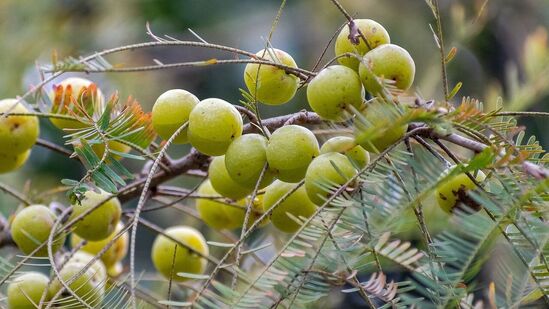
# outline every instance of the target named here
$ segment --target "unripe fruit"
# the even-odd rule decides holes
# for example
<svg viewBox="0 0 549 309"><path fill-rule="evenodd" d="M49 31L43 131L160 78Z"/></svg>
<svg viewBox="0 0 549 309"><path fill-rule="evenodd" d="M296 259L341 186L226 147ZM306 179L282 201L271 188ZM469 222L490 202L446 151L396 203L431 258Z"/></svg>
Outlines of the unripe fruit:
<svg viewBox="0 0 549 309"><path fill-rule="evenodd" d="M313 202L318 205L322 205L332 194L332 190L335 189L344 184L356 174L356 170L346 156L342 154L334 152L330 152L319 156L314 159L309 166L305 178L305 188L309 198Z"/></svg>
<svg viewBox="0 0 549 309"><path fill-rule="evenodd" d="M20 154L30 149L37 141L39 134L39 122L37 116L5 116L3 114L0 118L0 143L1 147L0 152L7 154ZM17 103L17 99L5 99L0 101L0 113L23 114L29 113L29 111L22 103Z"/></svg>
<svg viewBox="0 0 549 309"><path fill-rule="evenodd" d="M203 100L197 104L191 112L189 117L188 136L190 143L199 151L207 155L214 156L223 155L232 141L242 135L243 125L242 117L236 108L231 104L221 99L213 98Z"/></svg>
<svg viewBox="0 0 549 309"><path fill-rule="evenodd" d="M231 178L227 171L225 164L225 156L220 156L214 158L210 164L208 171L208 175L211 182L211 184L215 191L222 195L231 199L236 200L243 198L252 192L254 188L245 187L241 185Z"/></svg>
<svg viewBox="0 0 549 309"><path fill-rule="evenodd" d="M225 164L227 171L232 179L240 185L253 189L258 181L264 166L267 162L266 152L268 141L265 137L259 134L246 134L235 139L228 148L225 157ZM274 174L268 167L265 172L259 187L260 189L270 184L274 179Z"/></svg>
<svg viewBox="0 0 549 309"><path fill-rule="evenodd" d="M472 210L479 211L481 206L468 196L468 191L477 188L476 184L464 173L460 173L441 184L436 188L435 193L439 207L447 213L452 213L456 207L464 209L468 211ZM472 172L470 173L475 179L479 183L484 181L486 177L484 173L479 169L476 173ZM452 167L442 173L441 177L443 177L449 173Z"/></svg>
<svg viewBox="0 0 549 309"><path fill-rule="evenodd" d="M338 56L347 53L357 53L361 56L365 54L369 51L383 44L390 44L390 39L389 34L383 26L375 21L368 19L355 19L354 22L357 27L367 40L370 47L365 43L361 36L356 37L359 43L358 45L353 44L349 38L350 31L348 26L345 26L341 31L336 39L335 46L335 55ZM358 70L359 60L353 57L343 57L338 59L339 63L348 67L356 71Z"/></svg>
<svg viewBox="0 0 549 309"><path fill-rule="evenodd" d="M181 272L196 274L202 274L206 268L207 260L201 256L208 256L209 252L208 246L202 234L194 228L186 226L176 226L168 228L164 232L165 234L192 248L195 252L178 244L164 235L158 235L153 244L152 249L152 261L157 271L161 273L164 277L173 279L175 281L184 281L189 279L176 275Z"/></svg>
<svg viewBox="0 0 549 309"><path fill-rule="evenodd" d="M114 242L108 250L101 256L101 260L104 264L106 268L110 269L111 267L115 266L117 262L123 260L127 253L129 239L127 231L118 238ZM114 237L123 229L123 225L120 221L116 227L115 231L105 239L98 241L89 241L80 249L94 255L99 253L107 244L111 242ZM71 241L71 245L74 249L77 245L84 240L75 234L72 234Z"/></svg>
<svg viewBox="0 0 549 309"><path fill-rule="evenodd" d="M344 136L338 136L331 138L324 143L320 149L320 154L323 154L331 152L337 152L346 155L349 160L359 168L363 168L369 163L370 157L368 152L361 146L356 144L355 140L353 138Z"/></svg>
<svg viewBox="0 0 549 309"><path fill-rule="evenodd" d="M275 208L270 217L271 221L275 227L284 232L291 233L296 231L300 228L299 224L288 216L287 213L288 213L297 218L303 217L308 218L316 211L316 205L309 199L304 186L302 186L292 193L281 203ZM288 183L277 180L267 187L263 199L263 205L264 211L267 211L289 192L295 188L296 184Z"/></svg>
<svg viewBox="0 0 549 309"><path fill-rule="evenodd" d="M250 93L259 101L265 104L272 105L280 105L285 103L293 98L299 85L299 80L297 76L288 73L283 69L274 66L262 64L250 63L246 65L244 73L244 81ZM292 57L287 53L278 49L271 48L268 50L262 50L256 53L257 56L266 60L282 64L297 69L297 65Z"/></svg>
<svg viewBox="0 0 549 309"><path fill-rule="evenodd" d="M72 116L72 113L82 116L82 112L74 105L73 100L85 106L82 106L91 117L97 111L102 111L104 102L104 97L100 89L95 86L92 81L83 78L73 77L69 77L57 84L49 94L50 101L52 102L52 113ZM53 125L60 129L78 129L86 127L85 124L75 120L71 120L56 118L49 118Z"/></svg>
<svg viewBox="0 0 549 309"><path fill-rule="evenodd" d="M215 229L231 229L240 227L239 223L228 216L225 210L226 208L235 208L224 203L224 202L211 199L200 198L196 200L196 208L201 219L209 226ZM198 195L210 197L221 197L221 195L213 189L210 180L203 182L197 191ZM245 200L240 200L235 203L240 206L245 207Z"/></svg>
<svg viewBox="0 0 549 309"><path fill-rule="evenodd" d="M360 109L363 101L363 88L359 76L354 70L342 65L333 65L322 70L312 79L307 88L307 98L312 110L318 114L322 119L341 122L347 120L352 117L354 110Z"/></svg>
<svg viewBox="0 0 549 309"><path fill-rule="evenodd" d="M30 156L31 151L30 149L20 154L12 154L0 153L0 174L5 173L11 172L16 170L23 166Z"/></svg>
<svg viewBox="0 0 549 309"><path fill-rule="evenodd" d="M72 205L73 211L68 221L70 221L76 218L90 209L95 209L87 214L82 220L78 221L75 225L74 233L86 240L98 241L106 238L113 233L120 219L121 213L121 207L120 203L116 197L112 198L105 202L110 196L110 194L98 188L99 193L90 190L85 193L80 204L77 203ZM102 206L96 207L100 202Z"/></svg>
<svg viewBox="0 0 549 309"><path fill-rule="evenodd" d="M8 285L7 292L7 297L8 307L11 309L30 309L37 308L44 292L47 289L49 278L42 273L34 272L27 272L17 277ZM51 295L47 293L44 301L49 301Z"/></svg>
<svg viewBox="0 0 549 309"><path fill-rule="evenodd" d="M70 281L72 282L68 284L69 287L76 295L90 306L94 308L99 307L103 300L105 295L105 274L92 266L87 268L81 275L77 275L86 267L87 262L67 262L59 272L62 280L66 283ZM62 293L63 297L63 305L72 308L81 308L84 306L71 294L66 290ZM63 289L63 286L57 277L51 283L49 291L52 296L56 295L59 290Z"/></svg>
<svg viewBox="0 0 549 309"><path fill-rule="evenodd" d="M92 261L96 257L89 253L80 250L75 252L67 262L67 264L72 263L77 263L81 264L86 265ZM107 280L106 270L105 266L101 260L97 259L90 265L90 268L96 276L98 280L103 281Z"/></svg>
<svg viewBox="0 0 549 309"><path fill-rule="evenodd" d="M355 142L362 146L366 150L373 153L380 153L401 139L405 134L407 130L407 124L401 125L402 121L401 116L398 112L397 108L384 102L373 101L367 105L367 108L359 115L355 119L355 128L354 132L355 138Z"/></svg>
<svg viewBox="0 0 549 309"><path fill-rule="evenodd" d="M365 88L370 94L375 95L379 94L383 89L380 87L381 81L377 82L375 77L394 81L393 86L403 91L409 89L413 83L415 74L415 64L409 53L401 47L393 44L386 44L372 50L365 55L359 67L359 74L362 82Z"/></svg>
<svg viewBox="0 0 549 309"><path fill-rule="evenodd" d="M165 140L168 140L179 127L189 120L189 116L193 108L199 103L199 99L191 93L185 90L179 89L173 89L167 91L160 95L154 104L152 111L152 124L157 134ZM188 142L187 133L187 129L184 129L173 141L174 144L184 144Z"/></svg>
<svg viewBox="0 0 549 309"><path fill-rule="evenodd" d="M311 131L301 126L293 125L288 125L280 128L274 131L268 144L266 153L269 166L274 171L277 178L286 182L298 182L304 177L309 164L319 153L319 146L315 136Z"/></svg>
<svg viewBox="0 0 549 309"><path fill-rule="evenodd" d="M238 203L244 207L237 208L229 206L223 208L227 216L235 227L242 227L244 223L246 211L246 208L252 196L250 196ZM252 203L252 207L250 210L247 227L249 228L263 213L263 195L257 195ZM259 227L265 226L270 221L266 217L259 225Z"/></svg>
<svg viewBox="0 0 549 309"><path fill-rule="evenodd" d="M131 151L131 147L125 144L118 142L119 141L110 140L108 143L109 149L112 150L123 153L127 153ZM104 153L105 147L103 143L98 143L100 144L93 144L91 147L97 156L97 157L101 159ZM111 153L112 157L117 160L121 159L121 157L120 156L113 153Z"/></svg>
<svg viewBox="0 0 549 309"><path fill-rule="evenodd" d="M18 212L13 220L11 224L11 232L13 240L24 254L30 254L43 243L47 243L48 238L50 234L56 219L55 214L47 207L43 205L30 205ZM65 238L65 234L61 233L60 235L53 239L52 248L54 253L63 246ZM34 255L39 257L48 255L47 246L45 245Z"/></svg>

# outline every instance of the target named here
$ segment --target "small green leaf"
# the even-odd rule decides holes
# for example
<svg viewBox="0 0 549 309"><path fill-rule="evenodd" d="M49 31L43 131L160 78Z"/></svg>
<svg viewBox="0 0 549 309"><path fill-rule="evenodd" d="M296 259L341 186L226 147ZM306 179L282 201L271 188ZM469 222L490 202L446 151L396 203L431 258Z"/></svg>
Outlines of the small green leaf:
<svg viewBox="0 0 549 309"><path fill-rule="evenodd" d="M458 92L461 88L462 86L462 82L458 82L453 89L449 94L446 100L451 100Z"/></svg>

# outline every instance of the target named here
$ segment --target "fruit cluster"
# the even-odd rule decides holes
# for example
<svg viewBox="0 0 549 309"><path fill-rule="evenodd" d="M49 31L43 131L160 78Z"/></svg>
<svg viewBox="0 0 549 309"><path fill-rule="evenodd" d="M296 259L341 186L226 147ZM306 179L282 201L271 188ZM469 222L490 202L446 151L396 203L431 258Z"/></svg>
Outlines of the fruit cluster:
<svg viewBox="0 0 549 309"><path fill-rule="evenodd" d="M388 32L377 22L367 19L359 19L342 29L335 43L336 58L340 64L327 66L309 80L303 80L307 85L307 99L310 107L322 120L339 123L354 121L355 135L331 137L320 146L314 133L306 127L289 122L271 132L244 134L244 123L241 113L233 104L218 98L200 99L186 90L174 89L162 93L155 102L152 111L152 126L159 136L176 144L190 143L196 150L212 158L208 170L208 177L196 191L196 208L201 219L210 227L221 230L242 228L244 224L263 226L270 222L281 232L293 233L301 227L303 220L312 216L320 206L325 206L336 191L343 187L350 191L358 185L356 174L368 165L371 154L376 155L402 138L408 127L404 124L394 125L395 116L379 97L403 93L411 87L415 73L414 61L406 50L391 43ZM74 203L68 221L74 223L70 244L77 250L62 266L59 276L73 290L67 294L57 276L52 281L42 274L31 272L15 278L8 288L8 302L12 308L32 306L40 301L62 296L69 302L84 300L91 306L99 305L104 299L107 276L117 276L123 271L122 263L128 248L127 228L120 222L121 205L117 198L99 188L84 192L80 201ZM293 98L300 85L296 62L288 53L273 48L258 51L244 70L244 82L253 100L268 105L285 104ZM202 234L190 226L175 226L167 229L155 239L151 252L153 264L160 274L177 282L187 279L184 273L199 274L205 271L209 248ZM64 130L78 130L92 125L106 108L102 91L90 81L79 78L69 78L56 85L50 95L52 113L71 117L53 117L50 121L57 127ZM55 254L64 244L66 233L61 229L53 229L61 219L45 205L30 205L20 210L11 221L11 233L14 241L24 254L47 257L49 250ZM14 170L24 163L39 135L38 118L29 114L22 103L9 99L0 101L0 112L16 114L0 118L0 173ZM457 206L468 202L466 192L477 186L466 174L460 173L441 185L436 192L438 204L449 213ZM130 151L129 146L110 140L109 148L122 152ZM100 157L105 149L94 144L93 148ZM483 181L485 175L478 171L476 181ZM374 99L366 100L366 92Z"/></svg>

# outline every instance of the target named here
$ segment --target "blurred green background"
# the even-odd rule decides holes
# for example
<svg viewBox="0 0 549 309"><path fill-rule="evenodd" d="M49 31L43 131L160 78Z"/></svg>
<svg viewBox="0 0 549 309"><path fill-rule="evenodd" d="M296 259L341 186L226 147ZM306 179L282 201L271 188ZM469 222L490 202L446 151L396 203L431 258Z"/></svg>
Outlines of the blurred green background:
<svg viewBox="0 0 549 309"><path fill-rule="evenodd" d="M183 40L196 40L189 28L211 43L218 43L255 52L263 47L280 3L276 0L212 0L208 1L186 0L175 1L163 0L93 0L0 0L0 98L14 97L23 93L38 81L36 66L50 63L53 50L62 59L69 56L76 57L104 49L149 40L145 27L147 21L157 35L166 34ZM460 81L464 84L454 100L458 103L463 96L472 96L485 102L486 108L493 108L499 96L503 98L504 108L511 110L548 110L549 82L549 55L546 29L549 25L549 0L440 0L447 50L456 46L458 54L448 66L450 88ZM424 98L441 98L440 58L429 25L434 22L432 14L423 0L340 0L344 7L356 18L374 18L388 29L392 42L407 48L415 61L417 68L415 90ZM171 88L183 88L195 93L200 99L216 96L236 104L240 98L239 88L244 87L242 76L244 65L219 65L148 72L113 74L96 74L85 77L97 82L106 94L118 90L122 98L132 95L149 111L158 95ZM329 0L289 0L272 40L273 46L289 52L301 68L311 69L327 43L345 19ZM22 190L26 187L34 194L58 185L61 178L80 178L83 172L80 164L35 146L30 162L18 172L0 176L0 180ZM211 57L230 59L230 54L194 48L171 47L167 48L143 49L118 54L107 58L112 63L126 66L154 64L153 58L165 63L207 59ZM527 134L536 134L546 148L549 144L549 124L541 119L525 118L519 121L528 128ZM303 90L290 103L277 107L262 108L264 117L296 111L308 107ZM42 120L41 137L59 143L63 143L62 134L46 120ZM180 222L169 210L149 218L163 226ZM17 206L14 199L0 194L0 208L5 215L11 213ZM145 253L153 235L145 234L139 249ZM183 155L188 147L175 147L169 153L175 157ZM331 45L323 61L334 57ZM140 162L125 162L138 171ZM189 180L179 179L176 184L189 184ZM143 262L148 263L148 255L140 255Z"/></svg>

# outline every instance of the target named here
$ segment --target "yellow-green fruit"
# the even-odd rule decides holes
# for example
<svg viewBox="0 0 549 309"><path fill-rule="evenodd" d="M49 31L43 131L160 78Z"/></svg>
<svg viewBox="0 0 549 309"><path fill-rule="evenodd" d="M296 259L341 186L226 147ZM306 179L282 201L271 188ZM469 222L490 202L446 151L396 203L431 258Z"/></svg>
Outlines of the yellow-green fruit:
<svg viewBox="0 0 549 309"><path fill-rule="evenodd" d="M127 153L131 151L131 147L125 144L118 142L119 141L110 140L108 143L109 149L112 150L122 153ZM103 143L98 143L100 144L93 144L91 147L92 149L98 157L98 158L102 158L102 157L104 153L105 147ZM121 156L114 154L111 152L112 157L117 160L121 159Z"/></svg>
<svg viewBox="0 0 549 309"><path fill-rule="evenodd" d="M104 239L113 233L120 219L121 213L121 206L119 200L115 197L105 201L112 195L100 189L96 189L100 192L89 191L85 192L80 204L77 203L72 205L73 211L68 221L75 219L89 210L94 208L94 210L87 214L82 220L78 221L75 225L74 233L86 240L96 241ZM99 207L95 207L101 203L102 203Z"/></svg>
<svg viewBox="0 0 549 309"><path fill-rule="evenodd" d="M303 217L308 218L315 212L316 206L309 198L304 186L301 186L287 197L286 199L275 208L270 217L271 221L275 227L284 232L291 233L296 231L300 228L299 224L288 216L287 213L288 213L297 218ZM297 184L283 182L278 180L277 180L267 187L263 199L263 205L264 211L267 211L276 204L289 192L295 188Z"/></svg>
<svg viewBox="0 0 549 309"><path fill-rule="evenodd" d="M353 138L344 136L337 136L332 138L331 138L324 143L320 149L320 154L323 154L331 152L337 152L346 155L350 161L354 164L359 168L363 168L369 163L370 157L368 152L361 146L356 144L355 140Z"/></svg>
<svg viewBox="0 0 549 309"><path fill-rule="evenodd" d="M101 257L101 261L104 263L105 267L110 268L114 266L118 262L122 260L126 256L128 248L128 240L129 242L128 232L124 232L121 236L117 238L111 246L105 252ZM115 236L122 231L123 227L123 223L119 222L116 227L115 231L105 239L98 241L88 241L81 249L81 250L95 255L105 248L108 243L110 243ZM77 235L72 233L71 242L71 246L74 248L84 240Z"/></svg>
<svg viewBox="0 0 549 309"><path fill-rule="evenodd" d="M311 131L301 126L293 125L288 125L280 128L273 132L268 144L266 152L267 160L270 168L274 171L277 178L286 182L299 182L305 175L307 168L310 163L319 153L319 146L315 136Z"/></svg>
<svg viewBox="0 0 549 309"><path fill-rule="evenodd" d="M95 256L89 253L79 250L74 253L66 263L78 263L86 265L94 260L91 265L90 264L90 268L99 280L104 281L107 279L106 268L102 261L98 259L94 261Z"/></svg>
<svg viewBox="0 0 549 309"><path fill-rule="evenodd" d="M1 147L0 152L7 154L20 154L30 149L37 141L39 134L39 122L37 116L0 116L0 143ZM21 103L17 103L17 99L5 99L0 101L0 113L23 114L28 114L29 110Z"/></svg>
<svg viewBox="0 0 549 309"><path fill-rule="evenodd" d="M5 173L11 172L16 170L23 166L30 156L31 151L30 149L20 154L14 154L0 153L0 174Z"/></svg>
<svg viewBox="0 0 549 309"><path fill-rule="evenodd" d="M89 267L84 271L82 270L86 267L87 263L77 262L67 262L60 271L60 277L66 284L70 280L69 287L76 295L88 305L94 308L99 307L105 296L105 283L104 281L105 275L93 267ZM64 306L68 308L85 308L73 295L68 293L65 289L62 293L63 297L62 301ZM57 278L52 281L49 291L52 297L57 294L64 287Z"/></svg>
<svg viewBox="0 0 549 309"><path fill-rule="evenodd" d="M176 226L165 229L164 233L169 236L188 246L186 247L180 245L163 235L158 235L153 244L152 249L152 261L157 271L167 278L170 278L176 281L185 281L187 278L176 275L182 272L184 273L201 274L205 271L207 260L201 256L208 256L209 252L208 246L202 234L194 228L186 226ZM193 251L187 247L193 248Z"/></svg>
<svg viewBox="0 0 549 309"><path fill-rule="evenodd" d="M73 116L72 113L82 116L82 112L78 108L74 107L73 100L84 105L83 107L89 115L93 116L96 111L102 111L104 102L104 97L100 89L95 86L91 88L89 87L94 83L91 81L83 78L75 77L69 77L54 86L54 90L49 93L49 98L53 105L52 108L52 113ZM49 118L53 125L60 129L78 129L86 127L86 125L78 121L58 118Z"/></svg>
<svg viewBox="0 0 549 309"><path fill-rule="evenodd" d="M231 104L221 99L211 98L199 102L191 112L189 117L188 134L188 138L193 147L205 155L215 156L223 155L233 140L242 135L243 125L242 117L236 108Z"/></svg>
<svg viewBox="0 0 549 309"><path fill-rule="evenodd" d="M372 50L365 55L359 67L359 74L362 82L365 88L370 94L375 95L379 94L382 90L380 82L375 78L380 78L394 82L393 86L403 91L409 89L413 83L415 74L415 64L409 53L401 47L393 44L386 44Z"/></svg>
<svg viewBox="0 0 549 309"><path fill-rule="evenodd" d="M305 188L309 198L313 202L318 205L322 205L332 194L338 187L344 184L356 174L356 170L346 156L342 154L334 152L331 152L322 154L314 159L309 166L305 178Z"/></svg>
<svg viewBox="0 0 549 309"><path fill-rule="evenodd" d="M196 208L201 219L209 226L215 229L221 230L222 229L234 229L240 226L236 220L233 221L227 214L225 208L234 207L224 204L228 201L223 201L206 198L200 198L196 200ZM197 191L198 195L208 197L222 197L219 193L215 191L211 184L210 180L203 182ZM239 200L234 204L245 207L245 200Z"/></svg>
<svg viewBox="0 0 549 309"><path fill-rule="evenodd" d="M34 272L28 272L18 276L8 285L7 292L7 298L8 308L13 309L32 309L37 308L44 292L48 287L49 278L42 273ZM50 293L46 293L45 301L49 301L51 297Z"/></svg>
<svg viewBox="0 0 549 309"><path fill-rule="evenodd" d="M112 266L107 269L107 273L109 277L117 277L121 275L123 273L124 269L123 265L121 262L117 262Z"/></svg>
<svg viewBox="0 0 549 309"><path fill-rule="evenodd" d="M229 206L223 208L227 216L235 227L242 227L244 223L245 218L246 208L252 196L250 196L239 202L244 207L233 207ZM247 227L249 228L263 213L263 195L257 195L253 201L251 210L249 215ZM259 227L265 226L270 221L266 217L259 225Z"/></svg>
<svg viewBox="0 0 549 309"><path fill-rule="evenodd" d="M165 140L168 140L179 127L189 120L189 116L193 108L199 103L199 99L191 93L185 90L179 89L173 89L165 92L159 96L154 105L152 111L152 124L157 134ZM187 129L183 129L180 133L173 141L174 144L184 144L188 142L187 133Z"/></svg>
<svg viewBox="0 0 549 309"><path fill-rule="evenodd" d="M252 192L254 188L246 187L241 185L231 178L226 168L225 161L225 156L220 156L214 158L210 164L208 171L208 175L211 182L211 184L215 191L224 196L231 199L236 200L243 198Z"/></svg>
<svg viewBox="0 0 549 309"><path fill-rule="evenodd" d="M368 19L355 19L354 22L357 27L368 41L368 46L360 36L356 38L360 44L355 45L349 38L350 31L348 26L345 26L341 31L336 39L335 46L335 55L338 56L347 53L357 53L361 56L365 54L369 51L383 44L390 44L390 39L389 34L383 26L375 21ZM353 57L343 57L338 59L339 63L348 67L356 71L358 70L359 60Z"/></svg>
<svg viewBox="0 0 549 309"><path fill-rule="evenodd" d="M401 139L405 134L407 130L407 124L399 125L402 121L401 116L398 112L397 107L383 102L374 101L367 105L367 108L359 115L355 119L355 128L354 132L355 138L355 142L362 146L366 150L373 153L380 153Z"/></svg>
<svg viewBox="0 0 549 309"><path fill-rule="evenodd" d="M360 109L363 101L363 88L359 76L354 70L342 65L334 65L326 68L321 71L312 79L307 88L307 96L308 102L313 111L317 113L322 119L341 122L347 120L352 117L354 111Z"/></svg>
<svg viewBox="0 0 549 309"><path fill-rule="evenodd" d="M472 198L468 196L468 191L475 189L477 185L464 173L460 173L450 178L449 180L445 181L436 188L435 193L439 207L447 213L452 213L456 207L464 209L468 211L474 210L476 211L480 210L480 206ZM475 179L479 183L483 182L486 177L482 171L479 170L475 173L471 172L471 174ZM446 176L453 167L451 167L443 172L441 176L442 177Z"/></svg>
<svg viewBox="0 0 549 309"><path fill-rule="evenodd" d="M244 73L244 81L250 93L256 97L259 102L270 105L278 105L286 103L293 98L299 85L299 80L297 76L288 73L283 69L274 66L262 64L250 63L246 65ZM269 61L271 61L291 67L296 69L297 65L292 57L287 53L278 49L271 48L267 50L262 50L256 53L257 57Z"/></svg>
<svg viewBox="0 0 549 309"><path fill-rule="evenodd" d="M18 248L25 254L30 254L43 243L47 243L48 238L50 234L56 219L55 214L47 207L43 205L31 205L24 208L16 214L11 224L11 231L12 237ZM65 239L65 234L62 233L54 239L52 245L53 252L55 252L62 247ZM34 255L37 256L48 256L47 246L45 245Z"/></svg>
<svg viewBox="0 0 549 309"><path fill-rule="evenodd" d="M245 134L234 140L229 147L225 155L225 164L227 171L232 179L240 185L253 189L255 186L267 161L266 152L268 141L265 137L259 134ZM259 186L260 190L274 181L274 174L268 167Z"/></svg>

